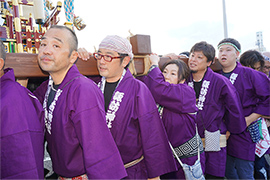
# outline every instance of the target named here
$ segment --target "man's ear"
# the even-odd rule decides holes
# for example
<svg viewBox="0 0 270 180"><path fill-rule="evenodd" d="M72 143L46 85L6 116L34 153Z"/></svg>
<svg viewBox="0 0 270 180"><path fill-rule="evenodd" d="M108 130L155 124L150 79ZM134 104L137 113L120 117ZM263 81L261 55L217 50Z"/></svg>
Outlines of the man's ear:
<svg viewBox="0 0 270 180"><path fill-rule="evenodd" d="M237 59L239 57L240 53L239 51L236 51Z"/></svg>
<svg viewBox="0 0 270 180"><path fill-rule="evenodd" d="M76 61L78 57L78 52L74 50L71 54L70 56L70 60L71 64L74 64Z"/></svg>
<svg viewBox="0 0 270 180"><path fill-rule="evenodd" d="M122 66L125 67L128 65L131 60L129 56L125 56L122 63Z"/></svg>
<svg viewBox="0 0 270 180"><path fill-rule="evenodd" d="M4 59L2 58L0 58L0 70L3 70L4 66L5 62L4 64Z"/></svg>

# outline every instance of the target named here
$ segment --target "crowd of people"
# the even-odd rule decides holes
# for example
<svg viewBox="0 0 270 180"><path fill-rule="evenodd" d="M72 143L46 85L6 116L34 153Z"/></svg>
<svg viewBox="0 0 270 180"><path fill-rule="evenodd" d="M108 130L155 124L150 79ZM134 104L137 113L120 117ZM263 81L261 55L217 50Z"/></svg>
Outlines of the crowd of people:
<svg viewBox="0 0 270 180"><path fill-rule="evenodd" d="M57 25L50 28L41 39L38 57L38 63L41 69L49 73L49 79L43 82L33 93L16 83L13 70L9 68L4 68L6 57L4 45L0 42L1 118L1 179L44 179L44 139L48 144L47 149L51 158L54 172L57 179L176 179L266 179L270 177L270 169L265 157L269 154L270 141L268 128L270 124L270 86L269 73L270 67L269 52L261 53L255 50L249 50L241 54L241 44L234 38L224 38L217 45L217 58L222 68L219 72L215 72L210 68L216 57L216 51L214 46L204 41L195 43L189 52L184 52L177 55L172 53L165 56L171 59L159 67L160 56L153 53L149 56L151 67L146 75L134 78L128 68L133 58L132 47L128 39L115 35L106 36L99 45L97 52L92 53L83 48L78 48L78 40L75 33L67 27ZM81 75L76 66L77 57L86 60L94 56L100 76L91 79ZM187 64L179 58L189 58Z"/></svg>

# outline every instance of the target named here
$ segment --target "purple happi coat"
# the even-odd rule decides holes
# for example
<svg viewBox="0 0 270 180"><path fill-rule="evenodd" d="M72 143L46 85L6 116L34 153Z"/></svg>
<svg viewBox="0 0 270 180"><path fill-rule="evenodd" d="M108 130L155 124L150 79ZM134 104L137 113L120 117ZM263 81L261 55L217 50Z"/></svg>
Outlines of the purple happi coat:
<svg viewBox="0 0 270 180"><path fill-rule="evenodd" d="M270 82L266 75L261 72L256 71L250 68L242 66L241 64L237 62L237 66L232 72L230 79L231 82L234 86L238 92L240 97L242 107L245 117L253 113L257 113L266 116L270 116L270 96L269 98L270 92ZM231 134L229 138L227 147L228 155L242 159L251 161L255 161L255 149L256 145L251 139L250 133L246 130L239 134Z"/></svg>
<svg viewBox="0 0 270 180"><path fill-rule="evenodd" d="M196 106L196 98L194 90L186 84L171 84L165 81L164 77L162 73L159 68L154 68L148 75L142 78L142 81L147 85L151 92L156 102L160 105L164 107L162 116L162 120L166 130L169 140L173 147L177 147L183 144L195 136L196 132L196 112L199 110ZM198 158L197 153L195 156L181 159L182 162L189 165L193 165ZM178 170L175 174L178 179L185 179L185 175L181 166L175 158L175 163L178 164ZM202 168L204 171L205 159L204 152L201 155Z"/></svg>
<svg viewBox="0 0 270 180"><path fill-rule="evenodd" d="M144 158L140 163L128 168L127 167L128 179L144 179L156 177L169 172L176 170L176 166L174 163L174 159L168 143L168 139L157 109L156 104L149 90L145 84L133 77L128 69L123 76L115 90L106 114L107 124L112 134L117 145L124 163L126 164L140 158L143 154ZM99 84L101 90L105 82L104 76Z"/></svg>
<svg viewBox="0 0 270 180"><path fill-rule="evenodd" d="M44 154L44 129L43 116L44 114L42 106L36 97L28 90L15 81L14 73L13 70L8 68L4 70L5 74L0 78L1 92L1 119L0 117L1 125L1 168L0 179L44 179L44 174L43 162Z"/></svg>
<svg viewBox="0 0 270 180"><path fill-rule="evenodd" d="M232 85L228 79L221 75L214 72L208 67L203 80L199 98L197 103L198 111L196 120L200 136L204 139L204 133L205 127L207 131L214 132L220 130L221 134L226 134L226 131L230 131L232 133L240 133L246 129L246 123L243 114L238 94L236 90ZM226 147L220 149L220 151L216 152L205 152L206 160L205 170L206 174L223 177L225 176L226 158ZM188 82L189 86L193 87L193 79L192 75Z"/></svg>
<svg viewBox="0 0 270 180"><path fill-rule="evenodd" d="M50 110L54 109L52 115L52 122L46 120L46 113L45 111L46 133L46 138L50 155L53 163L53 170L59 175L65 177L75 177L86 173L89 179L119 179L126 176L126 172L119 153L111 135L106 125L104 107L104 100L101 92L94 82L80 74L75 64L69 70L57 91L55 97L58 101L52 103L55 107L49 106ZM34 92L43 104L43 109L47 108L47 104L46 100L48 85L50 85L50 81L46 81ZM48 119L51 118L49 114Z"/></svg>

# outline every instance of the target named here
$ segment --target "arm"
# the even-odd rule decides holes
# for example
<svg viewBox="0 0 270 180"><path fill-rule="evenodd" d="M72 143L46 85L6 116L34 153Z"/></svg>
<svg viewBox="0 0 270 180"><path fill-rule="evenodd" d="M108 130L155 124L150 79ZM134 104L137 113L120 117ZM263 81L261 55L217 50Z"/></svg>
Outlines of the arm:
<svg viewBox="0 0 270 180"><path fill-rule="evenodd" d="M226 109L225 119L225 123L228 129L231 133L239 133L243 132L246 128L246 122L244 116L243 110L239 96L237 91L235 88L228 79L225 79L225 85L223 86L222 93L223 99L225 102Z"/></svg>
<svg viewBox="0 0 270 180"><path fill-rule="evenodd" d="M168 143L168 140L165 129L161 120L155 104L154 100L149 91L146 87L140 87L140 92L138 92L136 106L136 110L138 117L141 134L141 137L145 162L148 172L148 178L156 178L161 175L175 170L175 161Z"/></svg>
<svg viewBox="0 0 270 180"><path fill-rule="evenodd" d="M120 155L113 138L107 126L105 116L104 107L104 103L103 99L102 94L98 88L90 85L84 86L84 90L81 88L77 88L76 91L72 93L74 107L75 111L71 118L74 125L75 131L81 146L84 159L85 168L89 179L120 179L126 176L126 172Z"/></svg>
<svg viewBox="0 0 270 180"><path fill-rule="evenodd" d="M256 99L257 99L256 106L254 109L254 110L251 117L247 117L247 119L250 123L255 118L259 115L256 115L256 114L259 114L261 116L269 117L270 115L270 92L270 80L263 73L255 71L251 71L252 75L252 80L253 88L256 90L253 92ZM256 113L254 115L253 113Z"/></svg>
<svg viewBox="0 0 270 180"><path fill-rule="evenodd" d="M150 71L148 75L143 78L142 80L147 86L151 92L156 102L161 105L169 109L174 112L179 113L193 113L197 111L195 93L193 89L185 84L171 84L165 81L164 77L161 71L157 67ZM151 54L150 59L152 65L157 65L160 58L156 55L152 55Z"/></svg>

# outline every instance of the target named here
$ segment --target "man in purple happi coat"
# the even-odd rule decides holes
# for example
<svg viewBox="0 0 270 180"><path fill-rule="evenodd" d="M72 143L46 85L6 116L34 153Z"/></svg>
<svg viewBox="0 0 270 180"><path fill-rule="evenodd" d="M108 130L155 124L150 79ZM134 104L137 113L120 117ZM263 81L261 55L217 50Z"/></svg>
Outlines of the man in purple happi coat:
<svg viewBox="0 0 270 180"><path fill-rule="evenodd" d="M65 26L52 26L42 38L39 50L38 61L41 68L50 74L49 80L45 82L34 92L43 104L43 108L45 113L46 139L48 143L48 151L51 157L54 172L58 174L60 179L70 178L91 179L120 179L126 177L126 172L118 150L112 137L106 125L104 106L104 101L101 92L93 81L80 74L75 64L78 56L77 49L78 43L77 38L74 32Z"/></svg>
<svg viewBox="0 0 270 180"><path fill-rule="evenodd" d="M0 179L44 179L44 173L43 165L44 151L43 144L44 140L44 126L43 119L44 113L41 105L37 98L28 90L15 81L13 69L9 68L4 70L4 66L6 54L3 42L0 40L0 82L1 88L0 90L1 94L0 105L1 119L0 117L1 125L1 166Z"/></svg>
<svg viewBox="0 0 270 180"><path fill-rule="evenodd" d="M241 107L238 94L236 90L226 78L212 71L209 67L214 60L215 56L215 50L213 46L204 41L195 44L191 49L188 65L189 65L191 72L191 76L188 82L189 86L193 87L196 93L198 111L196 120L200 136L206 141L205 136L205 130L206 130L212 133L220 130L221 137L220 138L220 150L218 149L211 150L209 147L205 147L206 165L205 163L206 171L205 169L206 178L215 179L223 179L225 175L226 157L226 132L228 131L232 133L240 133L245 130L246 126Z"/></svg>
<svg viewBox="0 0 270 180"><path fill-rule="evenodd" d="M102 77L98 85L104 94L107 125L111 132L117 145L128 174L128 179L148 179L153 178L157 179L161 175L176 170L173 156L168 143L168 139L163 125L158 113L156 105L151 93L144 83L134 78L127 67L133 57L132 46L128 40L118 36L114 35L105 37L100 44L98 52L93 54L97 62L99 73ZM87 52L81 52L81 57L86 60L87 57Z"/></svg>
<svg viewBox="0 0 270 180"><path fill-rule="evenodd" d="M220 73L229 79L239 93L241 105L246 121L247 126L248 126L262 116L270 116L270 107L269 109L270 101L270 84L269 80L266 75L260 72L254 70L250 68L242 66L237 60L241 50L241 45L237 40L230 38L226 38L219 42L218 46L219 52L218 58L220 63L222 67L222 71ZM231 134L228 140L228 145L226 173L226 177L229 179L254 179L253 174L254 168L255 152L255 148L256 144L252 140L249 131L245 130L241 134L237 134L231 133Z"/></svg>

